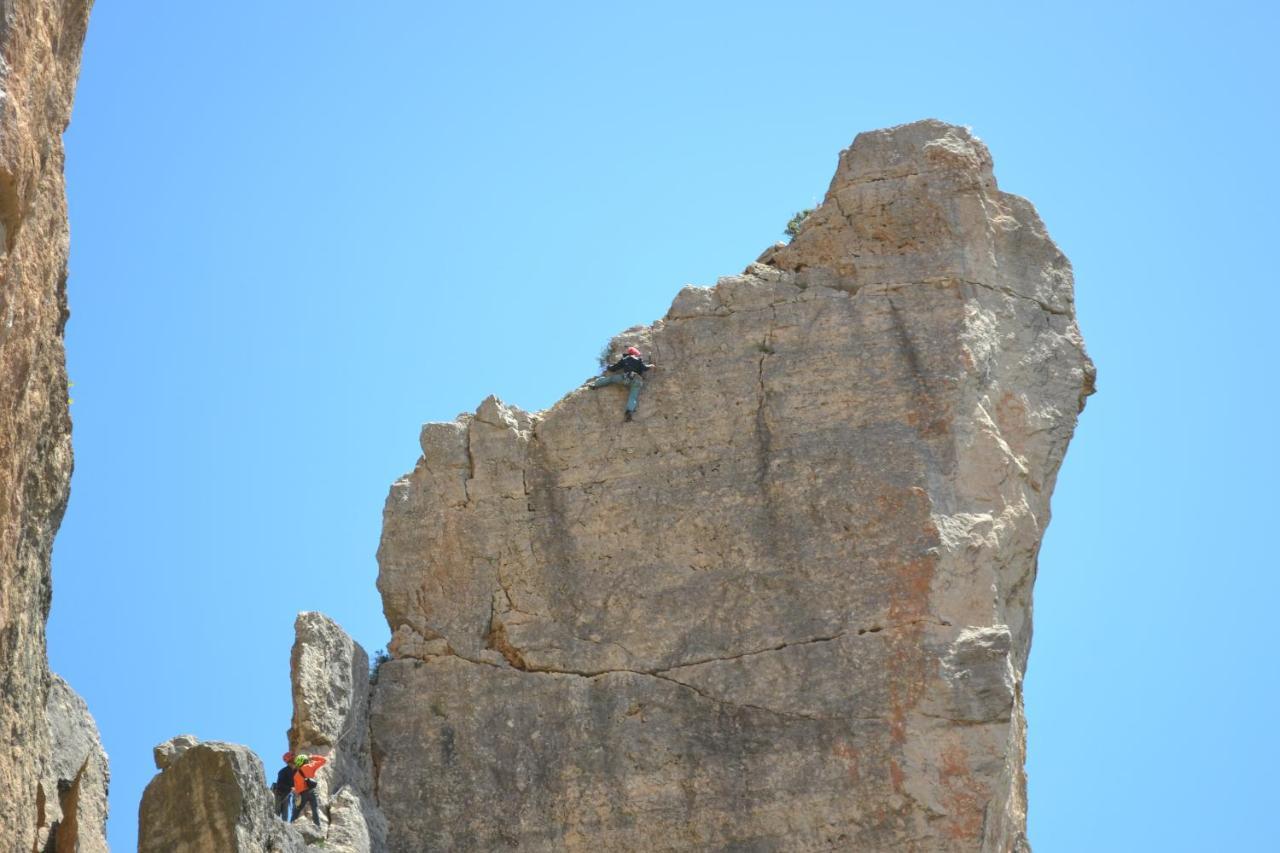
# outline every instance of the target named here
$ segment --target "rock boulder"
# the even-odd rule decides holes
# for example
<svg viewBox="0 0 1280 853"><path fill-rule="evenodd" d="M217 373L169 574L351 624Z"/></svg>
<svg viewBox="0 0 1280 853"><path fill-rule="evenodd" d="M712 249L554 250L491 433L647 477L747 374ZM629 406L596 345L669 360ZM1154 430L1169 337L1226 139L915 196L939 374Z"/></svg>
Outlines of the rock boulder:
<svg viewBox="0 0 1280 853"><path fill-rule="evenodd" d="M211 741L177 745L170 743L157 748L157 764L163 754L165 767L155 776L144 791L139 811L139 853L261 853L268 851L299 853L305 846L300 834L273 815L273 798L266 785L262 762L249 748L240 745Z"/></svg>

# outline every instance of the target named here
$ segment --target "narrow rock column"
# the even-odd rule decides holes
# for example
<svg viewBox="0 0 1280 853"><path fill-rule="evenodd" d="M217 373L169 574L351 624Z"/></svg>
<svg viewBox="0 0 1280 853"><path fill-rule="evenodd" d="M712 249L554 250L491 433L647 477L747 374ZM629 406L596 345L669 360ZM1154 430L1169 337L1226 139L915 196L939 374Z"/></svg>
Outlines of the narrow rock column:
<svg viewBox="0 0 1280 853"><path fill-rule="evenodd" d="M302 612L295 621L295 640L290 661L294 706L293 721L287 737L294 752L316 752L328 757L328 764L318 775L318 795L326 813L326 849L345 853L378 853L385 849L386 825L373 796L373 772L369 742L369 659L367 653L332 620L319 612Z"/></svg>

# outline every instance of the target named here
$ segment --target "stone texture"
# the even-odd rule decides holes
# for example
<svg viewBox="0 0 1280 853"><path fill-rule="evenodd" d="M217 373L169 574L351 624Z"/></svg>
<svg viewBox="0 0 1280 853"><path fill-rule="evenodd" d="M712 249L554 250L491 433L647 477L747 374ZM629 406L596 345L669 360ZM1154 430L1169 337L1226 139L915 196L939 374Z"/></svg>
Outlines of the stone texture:
<svg viewBox="0 0 1280 853"><path fill-rule="evenodd" d="M153 747L153 757L155 765L158 770L165 770L184 752L200 742L194 735L179 735Z"/></svg>
<svg viewBox="0 0 1280 853"><path fill-rule="evenodd" d="M633 424L621 425L622 390L578 388L546 412L531 415L491 397L454 423L425 425L417 467L393 486L385 508L379 579L394 659L381 668L370 712L376 785L391 850L976 850L1025 850L1024 730L1020 689L1030 641L1031 590L1055 477L1094 376L1074 318L1071 269L1028 202L997 189L987 148L964 128L928 121L860 135L842 155L831 188L791 244L770 248L742 274L681 291L664 319L617 336L614 348L636 344L656 361Z"/></svg>
<svg viewBox="0 0 1280 853"><path fill-rule="evenodd" d="M328 763L317 776L317 793L326 813L322 815L327 849L348 853L380 853L385 847L386 824L374 800L373 771L369 741L369 659L367 653L334 622L319 612L303 612L296 617L291 666L294 713L288 736L294 752L317 752L327 756Z"/></svg>
<svg viewBox="0 0 1280 853"><path fill-rule="evenodd" d="M83 699L59 676L53 674L46 704L46 715L52 752L47 763L42 789L46 794L43 826L37 837L36 849L44 851L78 851L82 853L104 853L108 849L105 832L108 813L108 794L109 778L108 761L95 723Z"/></svg>
<svg viewBox="0 0 1280 853"><path fill-rule="evenodd" d="M163 759L166 767L152 779L144 792L139 810L139 853L262 853L268 851L299 853L306 848L301 834L272 815L272 796L266 785L262 761L245 746L213 741L190 744L169 742L156 749L157 764Z"/></svg>
<svg viewBox="0 0 1280 853"><path fill-rule="evenodd" d="M386 827L370 796L357 794L351 787L342 787L326 801L329 814L329 821L325 838L325 849L345 853L368 853L385 850ZM371 813L377 816L371 820L367 815Z"/></svg>
<svg viewBox="0 0 1280 853"><path fill-rule="evenodd" d="M50 684L46 652L45 627L51 599L50 552L65 508L72 465L63 330L67 316L66 285L69 240L64 189L62 133L69 121L89 7L89 0L3 0L0 4L0 678L0 728L6 737L0 760L0 850L30 850L48 835L56 794L40 784L54 755L45 713ZM98 829L81 828L84 839L93 836Z"/></svg>

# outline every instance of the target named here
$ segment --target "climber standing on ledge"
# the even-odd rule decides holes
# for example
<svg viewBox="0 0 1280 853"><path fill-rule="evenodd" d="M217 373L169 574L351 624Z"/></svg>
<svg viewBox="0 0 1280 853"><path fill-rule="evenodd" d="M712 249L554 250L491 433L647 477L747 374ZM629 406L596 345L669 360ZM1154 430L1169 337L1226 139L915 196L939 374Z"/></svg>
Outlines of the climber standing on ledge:
<svg viewBox="0 0 1280 853"><path fill-rule="evenodd" d="M278 773L275 783L271 786L275 797L276 812L282 820L288 822L290 818L290 812L293 789L293 779L295 772L293 765L295 755L291 752L286 752L283 756L284 765Z"/></svg>
<svg viewBox="0 0 1280 853"><path fill-rule="evenodd" d="M316 826L320 828L319 805L315 792L316 785L315 774L326 762L326 757L315 755L299 754L294 759L295 771L293 781L293 789L295 796L295 804L291 822L296 822L306 806L311 804L313 820Z"/></svg>
<svg viewBox="0 0 1280 853"><path fill-rule="evenodd" d="M596 388L622 383L628 385L630 390L624 415L624 421L631 421L638 402L638 397L643 384L643 374L654 366L650 364L645 364L639 349L633 346L627 348L622 358L605 369L606 375L600 377L593 382L591 387Z"/></svg>

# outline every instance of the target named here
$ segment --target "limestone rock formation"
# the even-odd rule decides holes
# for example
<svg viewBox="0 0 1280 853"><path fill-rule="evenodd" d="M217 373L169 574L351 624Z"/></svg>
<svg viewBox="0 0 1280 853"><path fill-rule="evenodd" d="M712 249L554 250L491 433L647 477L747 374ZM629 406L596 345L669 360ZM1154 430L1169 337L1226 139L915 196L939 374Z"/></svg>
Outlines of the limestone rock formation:
<svg viewBox="0 0 1280 853"><path fill-rule="evenodd" d="M108 809L109 774L107 756L102 746L96 725L83 699L59 676L53 674L46 704L46 716L52 753L46 765L42 790L46 793L43 818L35 849L43 851L78 851L82 853L105 853L108 849L105 832Z"/></svg>
<svg viewBox="0 0 1280 853"><path fill-rule="evenodd" d="M329 618L318 612L302 612L295 621L295 640L291 657L293 722L287 737L295 752L319 752L327 756L329 764L317 777L317 794L323 806L326 849L343 853L378 853L385 849L386 825L374 799L373 771L369 741L369 660L366 652Z"/></svg>
<svg viewBox="0 0 1280 853"><path fill-rule="evenodd" d="M66 290L68 237L61 134L68 124L90 3L86 0L3 0L0 4L0 675L0 727L7 743L0 756L0 850L30 850L48 836L58 794L41 784L55 758L45 711L51 684L46 652L45 629L51 598L50 559L53 539L65 509L72 465L63 330L67 315ZM82 838L94 837L98 829L81 826Z"/></svg>
<svg viewBox="0 0 1280 853"><path fill-rule="evenodd" d="M1071 269L1028 202L997 189L987 148L964 128L928 121L860 135L842 156L829 192L792 241L711 288L685 288L661 321L620 334L614 348L636 344L656 361L633 423L621 424L622 391L582 387L543 413L529 414L491 397L455 422L424 426L418 465L393 486L385 508L379 580L395 658L380 668L370 717L377 791L391 850L1025 850L1023 678L1030 638L1031 590L1055 477L1094 376L1075 321Z"/></svg>
<svg viewBox="0 0 1280 853"><path fill-rule="evenodd" d="M165 743L156 748L157 766L161 771L145 788L139 811L138 853L263 853L267 851L298 853L306 848L301 835L273 815L273 799L266 785L262 762L248 747L215 741L191 743L185 736Z"/></svg>

